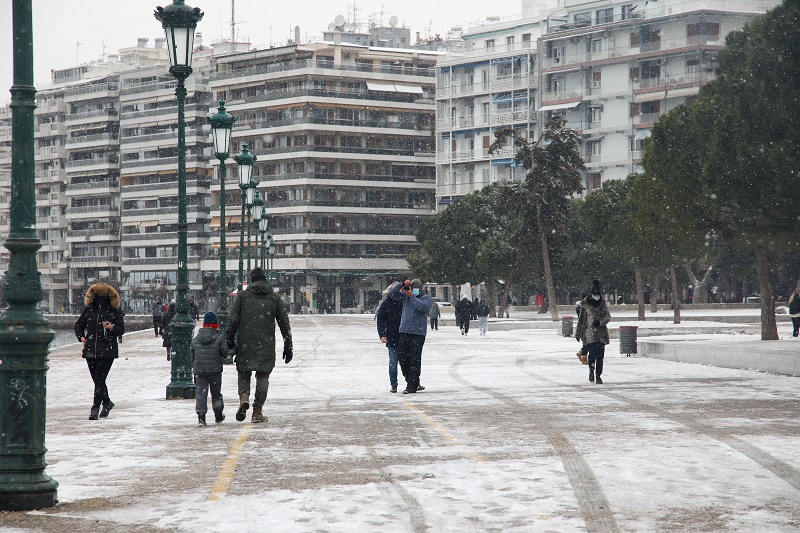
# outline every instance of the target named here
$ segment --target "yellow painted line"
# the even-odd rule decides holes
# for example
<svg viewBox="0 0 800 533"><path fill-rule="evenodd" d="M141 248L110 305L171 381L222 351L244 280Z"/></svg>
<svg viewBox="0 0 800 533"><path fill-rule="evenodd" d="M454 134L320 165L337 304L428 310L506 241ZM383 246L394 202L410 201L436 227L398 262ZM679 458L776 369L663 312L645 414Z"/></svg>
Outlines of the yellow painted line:
<svg viewBox="0 0 800 533"><path fill-rule="evenodd" d="M236 438L224 463L209 496L209 500L216 500L225 496L232 482L237 464L244 445L248 438L252 430L252 425L247 425L241 434Z"/></svg>
<svg viewBox="0 0 800 533"><path fill-rule="evenodd" d="M418 407L404 398L403 400L406 406L442 435L446 439L455 447L463 448L466 455L476 462L488 462L488 459L480 455L469 450L467 446L462 443L448 430L429 416Z"/></svg>

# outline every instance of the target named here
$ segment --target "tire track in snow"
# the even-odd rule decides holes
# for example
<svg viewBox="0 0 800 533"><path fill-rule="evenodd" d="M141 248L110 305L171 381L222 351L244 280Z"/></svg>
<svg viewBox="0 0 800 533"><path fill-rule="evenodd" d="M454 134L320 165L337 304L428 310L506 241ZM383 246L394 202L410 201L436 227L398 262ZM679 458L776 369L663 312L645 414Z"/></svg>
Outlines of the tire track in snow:
<svg viewBox="0 0 800 533"><path fill-rule="evenodd" d="M634 399L619 393L610 391L604 388L595 387L587 390L615 400L631 407L635 410L643 411L682 425L701 435L707 436L728 446L745 456L780 478L800 492L800 470L749 443L733 435L730 431L714 427L698 422L695 418L670 412L655 405L645 403L640 399ZM549 379L537 374L530 372L524 368L526 357L520 357L515 364L526 374L551 385L569 387L573 384L567 384ZM580 388L585 391L585 387Z"/></svg>
<svg viewBox="0 0 800 533"><path fill-rule="evenodd" d="M458 368L462 363L480 356L470 356L460 359L451 365L449 373L453 380L465 386L493 397L518 411L527 412L535 422L532 426L536 428L542 433L561 459L569 481L574 491L581 514L588 531L602 533L617 532L619 529L601 485L581 454L551 420L548 416L490 388L477 385L461 377L458 372Z"/></svg>

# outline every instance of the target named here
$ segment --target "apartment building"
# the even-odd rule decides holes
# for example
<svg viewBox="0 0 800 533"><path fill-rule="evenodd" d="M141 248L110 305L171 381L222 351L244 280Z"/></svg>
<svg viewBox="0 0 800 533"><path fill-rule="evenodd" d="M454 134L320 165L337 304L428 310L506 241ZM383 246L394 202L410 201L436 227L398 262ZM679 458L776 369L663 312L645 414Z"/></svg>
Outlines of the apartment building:
<svg viewBox="0 0 800 533"><path fill-rule="evenodd" d="M436 84L436 161L437 175L436 192L437 204L441 209L455 198L493 183L524 178L524 171L515 165L510 146L489 155L489 146L495 141L495 132L501 129L512 128L524 137L533 138L538 124L537 102L538 86L537 40L542 33L543 23L538 20L519 20L501 21L491 17L485 23L473 26L462 34L463 46L449 51L437 64Z"/></svg>
<svg viewBox="0 0 800 533"><path fill-rule="evenodd" d="M434 96L435 52L381 48L344 42L339 37L333 42L298 44L216 58L209 85L215 100L225 99L229 113L239 118L233 130L233 150L237 154L245 143L258 158L253 171L260 195L265 198L277 251L274 263L280 286L295 309L316 312L362 309L376 304L387 281L408 268L405 258L417 246L414 234L420 220L434 211ZM238 239L232 238L239 229L241 196L237 188L236 165L228 159L227 220L220 222L218 209L212 210L212 227L222 223L228 224L228 264L230 269ZM219 206L218 180L212 186L212 205ZM215 257L202 265L205 271L219 268ZM216 231L211 246L219 251Z"/></svg>

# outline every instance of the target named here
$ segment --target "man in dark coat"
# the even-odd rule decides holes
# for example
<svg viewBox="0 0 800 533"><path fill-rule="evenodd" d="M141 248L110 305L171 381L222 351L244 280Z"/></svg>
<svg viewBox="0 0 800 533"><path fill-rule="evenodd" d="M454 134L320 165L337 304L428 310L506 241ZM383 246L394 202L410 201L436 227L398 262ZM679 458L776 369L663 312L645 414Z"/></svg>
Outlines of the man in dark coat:
<svg viewBox="0 0 800 533"><path fill-rule="evenodd" d="M398 351L398 361L407 384L403 394L411 394L426 389L420 384L421 364L421 357L427 331L428 313L432 303L432 298L423 291L423 285L420 279L413 279L397 285L389 292L389 297L400 300L403 305L399 330Z"/></svg>
<svg viewBox="0 0 800 533"><path fill-rule="evenodd" d="M153 325L156 337L160 335L161 324L162 318L164 314L164 307L162 301L158 297L152 307L152 313Z"/></svg>
<svg viewBox="0 0 800 533"><path fill-rule="evenodd" d="M384 292L387 296L380 305L376 314L377 328L380 341L386 345L389 355L389 365L390 393L396 393L398 382L397 376L399 332L403 307L402 299L388 297L389 292L398 281L387 287Z"/></svg>
<svg viewBox="0 0 800 533"><path fill-rule="evenodd" d="M472 303L465 294L455 305L455 311L459 319L458 319L462 335L468 334L470 325L470 321L472 314Z"/></svg>
<svg viewBox="0 0 800 533"><path fill-rule="evenodd" d="M107 417L114 404L109 397L106 380L114 359L118 358L118 338L125 333L124 316L121 310L121 300L117 291L109 284L98 282L89 288L85 297L85 307L74 325L74 332L79 341L83 343L83 356L86 360L94 385L93 405L91 409L89 419L96 420L100 417Z"/></svg>
<svg viewBox="0 0 800 533"><path fill-rule="evenodd" d="M230 312L226 335L228 347L237 346L236 364L238 375L238 389L240 404L236 414L237 421L243 421L249 408L251 375L255 371L256 387L251 421L255 423L264 422L268 419L261 412L266 399L269 385L269 376L275 365L276 354L275 347L275 324L278 324L284 341L283 360L288 364L293 356L292 338L287 307L278 294L268 282L262 269L257 267L250 272L250 284L247 289L237 294Z"/></svg>
<svg viewBox="0 0 800 533"><path fill-rule="evenodd" d="M190 354L193 365L193 371L196 387L196 410L199 426L206 426L207 398L210 389L212 400L212 406L215 416L215 423L221 423L225 417L223 413L224 405L223 397L221 393L221 384L224 360L227 356L227 349L224 337L220 334L217 315L211 311L204 314L202 326L192 340L190 346Z"/></svg>

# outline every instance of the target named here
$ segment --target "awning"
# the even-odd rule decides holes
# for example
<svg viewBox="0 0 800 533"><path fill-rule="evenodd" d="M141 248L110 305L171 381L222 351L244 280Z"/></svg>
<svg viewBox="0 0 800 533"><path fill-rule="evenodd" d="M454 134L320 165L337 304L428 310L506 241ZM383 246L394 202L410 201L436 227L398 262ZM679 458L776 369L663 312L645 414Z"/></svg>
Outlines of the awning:
<svg viewBox="0 0 800 533"><path fill-rule="evenodd" d="M423 94L423 90L421 86L410 86L395 84L395 90L398 92L412 94L419 94L419 95Z"/></svg>
<svg viewBox="0 0 800 533"><path fill-rule="evenodd" d="M395 85L392 83L367 82L367 86L368 90L386 92L396 92Z"/></svg>
<svg viewBox="0 0 800 533"><path fill-rule="evenodd" d="M690 87L686 88L682 88L667 91L667 98L692 96L697 95L699 91L699 87Z"/></svg>
<svg viewBox="0 0 800 533"><path fill-rule="evenodd" d="M140 227L153 227L158 226L159 222L157 221L145 221L139 223Z"/></svg>
<svg viewBox="0 0 800 533"><path fill-rule="evenodd" d="M538 111L548 111L573 108L578 106L582 102L579 101L575 102L557 104L547 105L541 107Z"/></svg>
<svg viewBox="0 0 800 533"><path fill-rule="evenodd" d="M126 221L122 223L122 225L123 227L138 226L140 222L136 221Z"/></svg>
<svg viewBox="0 0 800 533"><path fill-rule="evenodd" d="M637 103L649 102L651 101L662 100L665 98L665 94L663 91L639 94L634 95L634 102Z"/></svg>
<svg viewBox="0 0 800 533"><path fill-rule="evenodd" d="M226 227L233 223L240 223L241 215L231 215L226 217L227 222ZM221 226L220 222L221 216L214 216L211 221L209 225L210 228L220 228Z"/></svg>

